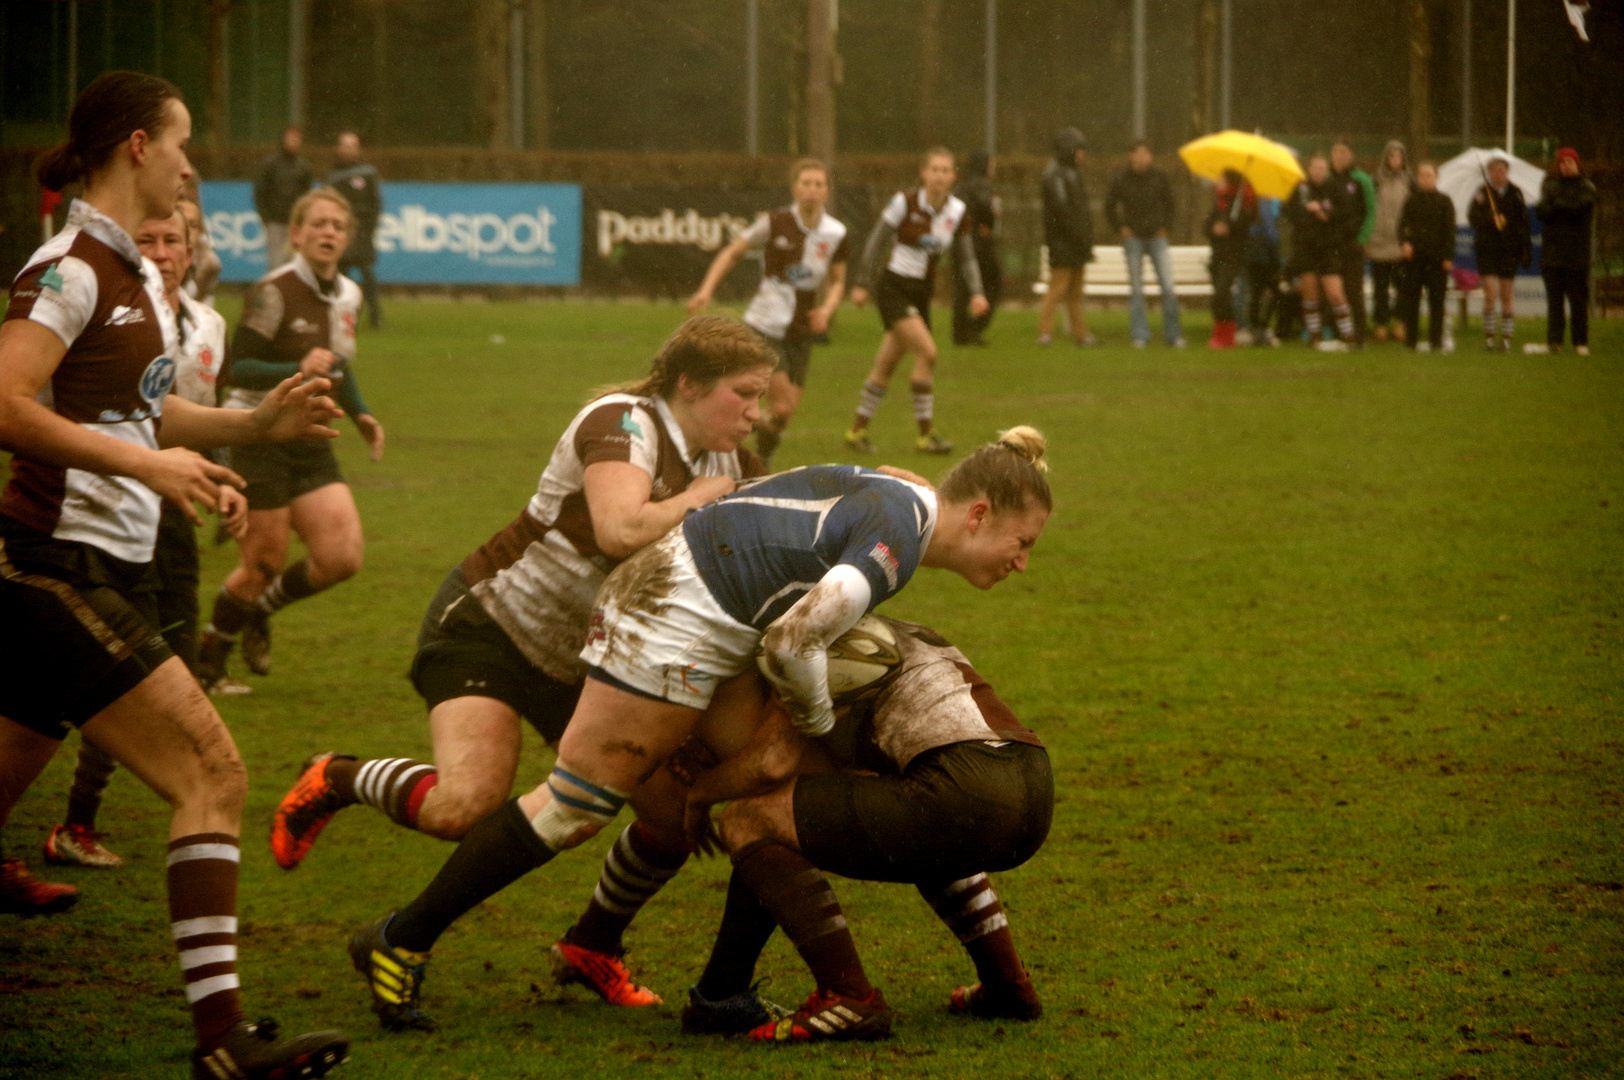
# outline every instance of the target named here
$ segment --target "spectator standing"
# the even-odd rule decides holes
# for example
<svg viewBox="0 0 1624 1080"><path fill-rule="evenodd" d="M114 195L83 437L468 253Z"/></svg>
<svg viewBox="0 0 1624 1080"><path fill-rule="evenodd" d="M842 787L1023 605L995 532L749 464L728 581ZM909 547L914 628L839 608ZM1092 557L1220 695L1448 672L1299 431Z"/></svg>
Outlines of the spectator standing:
<svg viewBox="0 0 1624 1080"><path fill-rule="evenodd" d="M1566 320L1564 300L1571 311L1572 343L1577 355L1588 356L1588 314L1592 232L1596 195L1595 185L1581 174L1578 151L1565 147L1557 152L1556 171L1545 178L1537 211L1544 226L1541 264L1548 304L1548 349L1553 352L1561 350Z"/></svg>
<svg viewBox="0 0 1624 1080"><path fill-rule="evenodd" d="M1151 260L1161 291L1164 337L1170 346L1183 348L1184 344L1168 239L1175 213L1171 182L1165 171L1155 165L1150 143L1141 140L1131 147L1128 166L1113 179L1105 204L1109 223L1122 239L1130 286L1130 330L1134 347L1146 347L1150 334L1144 294L1143 263L1147 255Z"/></svg>
<svg viewBox="0 0 1624 1080"><path fill-rule="evenodd" d="M353 221L348 248L339 264L339 273L347 275L352 268L360 270L360 283L370 326L374 329L381 328L382 316L374 269L376 260L374 234L383 208L379 176L376 168L363 159L359 134L352 130L345 130L339 134L335 149L335 169L326 177L325 184L341 193L349 203Z"/></svg>
<svg viewBox="0 0 1624 1080"><path fill-rule="evenodd" d="M1374 184L1370 176L1355 164L1353 150L1348 139L1340 138L1333 145L1331 155L1331 177L1335 186L1336 213L1342 232L1339 261L1345 296L1352 313L1354 332L1349 344L1356 348L1362 346L1368 331L1364 294L1366 247L1373 235L1376 219L1376 201Z"/></svg>
<svg viewBox="0 0 1624 1080"><path fill-rule="evenodd" d="M291 257L288 241L289 214L294 203L312 186L314 179L313 171L302 157L302 130L290 125L282 132L280 148L262 162L253 189L255 206L264 228L267 271L280 266Z"/></svg>
<svg viewBox="0 0 1624 1080"><path fill-rule="evenodd" d="M1066 308L1072 337L1079 346L1098 343L1088 330L1081 300L1087 264L1093 260L1091 209L1081 170L1087 147L1086 137L1075 127L1067 127L1054 136L1054 158L1046 164L1040 180L1045 244L1048 252L1049 282L1039 309L1039 344L1050 344L1057 308L1062 303Z"/></svg>
<svg viewBox="0 0 1624 1080"><path fill-rule="evenodd" d="M1424 162L1417 168L1415 188L1405 201L1398 223L1398 235L1404 268L1400 278L1399 313L1405 324L1405 336L1412 349L1443 350L1447 314L1445 303L1449 275L1452 270L1455 241L1455 209L1452 200L1437 189L1437 169L1431 162ZM1427 296L1430 319L1429 341L1424 347L1419 343L1420 301L1423 290Z"/></svg>
<svg viewBox="0 0 1624 1080"><path fill-rule="evenodd" d="M1487 170L1487 181L1477 192L1468 210L1468 221L1474 231L1474 250L1483 287L1483 314L1486 351L1509 351L1514 333L1513 293L1516 270L1531 258L1531 231L1526 204L1520 189L1509 181L1510 159L1503 151L1491 152Z"/></svg>
<svg viewBox="0 0 1624 1080"><path fill-rule="evenodd" d="M1374 338L1379 341L1386 340L1394 313L1391 303L1394 294L1403 295L1405 290L1401 279L1405 267L1398 230L1403 209L1414 187L1414 178L1409 167L1407 152L1403 142L1392 140L1385 145L1382 162L1374 175L1375 207L1374 227L1367 245L1374 296L1372 317ZM1397 312L1402 325L1407 326L1402 309Z"/></svg>
<svg viewBox="0 0 1624 1080"><path fill-rule="evenodd" d="M1346 299L1341 269L1348 240L1355 233L1348 228L1348 201L1337 196L1346 188L1331 176L1327 157L1318 151L1308 158L1305 180L1298 185L1285 208L1292 227L1292 254L1290 270L1301 298L1303 324L1310 346L1327 351L1345 351L1355 335L1352 313ZM1339 337L1333 341L1321 341L1321 295L1329 304Z"/></svg>
<svg viewBox="0 0 1624 1080"><path fill-rule="evenodd" d="M1214 290L1212 307L1214 320L1214 329L1208 344L1211 349L1231 348L1236 344L1235 289L1237 279L1245 272L1251 228L1257 217L1257 196L1249 184L1236 170L1226 170L1216 189L1214 205L1208 217L1205 230L1211 247L1210 271Z"/></svg>
<svg viewBox="0 0 1624 1080"><path fill-rule="evenodd" d="M992 158L985 150L975 150L968 155L964 177L955 192L966 205L966 216L963 227L970 237L988 306L982 315L973 317L969 311L972 297L965 284L963 275L956 275L953 327L954 343L960 345L985 346L984 334L1001 300L1002 276L999 249L999 229L1002 202L991 187L994 170Z"/></svg>
<svg viewBox="0 0 1624 1080"><path fill-rule="evenodd" d="M1247 343L1277 345L1278 341L1272 328L1280 297L1281 247L1279 224L1281 201L1271 196L1258 199L1258 211L1248 235L1246 251L1247 307Z"/></svg>

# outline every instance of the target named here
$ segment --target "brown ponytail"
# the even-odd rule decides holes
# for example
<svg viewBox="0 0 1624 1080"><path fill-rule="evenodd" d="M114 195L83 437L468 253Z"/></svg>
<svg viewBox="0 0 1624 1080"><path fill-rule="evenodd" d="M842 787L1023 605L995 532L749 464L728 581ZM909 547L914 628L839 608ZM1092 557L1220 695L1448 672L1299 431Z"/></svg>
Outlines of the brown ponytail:
<svg viewBox="0 0 1624 1080"><path fill-rule="evenodd" d="M653 360L649 372L642 379L593 391L592 398L611 393L625 393L645 397L669 398L676 393L681 376L700 386L710 386L720 379L754 367L776 365L777 358L760 334L742 323L722 316L700 315L688 319L676 329Z"/></svg>
<svg viewBox="0 0 1624 1080"><path fill-rule="evenodd" d="M155 139L165 127L167 102L183 96L167 79L131 71L112 71L99 76L80 93L69 116L69 141L43 154L34 168L41 186L58 192L73 182L87 177L104 167L117 150L135 131L144 131Z"/></svg>
<svg viewBox="0 0 1624 1080"><path fill-rule="evenodd" d="M1000 433L996 442L980 448L957 464L938 486L938 494L945 503L964 503L983 496L995 511L1023 511L1035 502L1046 511L1053 511L1052 495L1044 474L1048 469L1045 437L1036 428L1020 425Z"/></svg>

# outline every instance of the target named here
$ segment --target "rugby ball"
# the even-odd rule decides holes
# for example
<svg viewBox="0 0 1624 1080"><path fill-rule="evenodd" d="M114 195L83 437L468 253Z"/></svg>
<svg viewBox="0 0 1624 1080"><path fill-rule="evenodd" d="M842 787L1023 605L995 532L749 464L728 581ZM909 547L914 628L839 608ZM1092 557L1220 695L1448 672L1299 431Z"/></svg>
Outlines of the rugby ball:
<svg viewBox="0 0 1624 1080"><path fill-rule="evenodd" d="M827 680L834 705L841 706L865 700L876 695L892 681L901 669L903 660L895 633L887 622L873 615L865 615L856 625L833 642L827 651ZM758 653L757 662L765 676L767 672L764 656Z"/></svg>

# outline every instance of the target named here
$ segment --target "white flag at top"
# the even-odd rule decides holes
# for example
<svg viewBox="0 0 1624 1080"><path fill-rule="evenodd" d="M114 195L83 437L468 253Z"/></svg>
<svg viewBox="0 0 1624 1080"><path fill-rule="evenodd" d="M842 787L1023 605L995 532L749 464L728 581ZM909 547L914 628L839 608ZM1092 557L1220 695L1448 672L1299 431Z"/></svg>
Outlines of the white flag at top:
<svg viewBox="0 0 1624 1080"><path fill-rule="evenodd" d="M1562 0L1568 18L1582 41L1588 43L1590 39L1587 32L1585 20L1590 8L1589 0Z"/></svg>

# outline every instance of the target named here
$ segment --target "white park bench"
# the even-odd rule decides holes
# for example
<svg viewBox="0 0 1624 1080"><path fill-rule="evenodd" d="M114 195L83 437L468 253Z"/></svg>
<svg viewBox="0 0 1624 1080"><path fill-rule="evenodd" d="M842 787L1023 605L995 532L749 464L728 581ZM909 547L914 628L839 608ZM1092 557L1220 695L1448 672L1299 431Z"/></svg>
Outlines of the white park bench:
<svg viewBox="0 0 1624 1080"><path fill-rule="evenodd" d="M1130 296L1127 266L1121 245L1094 245L1094 260L1086 266L1084 295L1093 297L1126 298ZM1210 297L1213 291L1208 264L1211 257L1210 247L1203 245L1174 245L1170 247L1174 285L1177 295ZM1033 286L1033 292L1041 295L1047 291L1049 276L1048 250L1045 245L1040 251L1040 276ZM1160 297L1161 291L1148 256L1144 264L1144 289L1147 297Z"/></svg>

